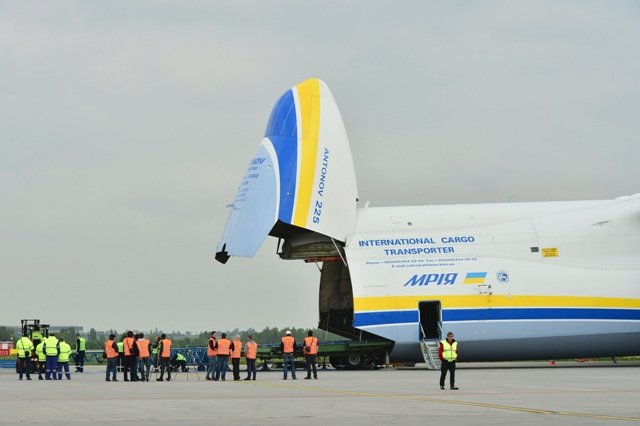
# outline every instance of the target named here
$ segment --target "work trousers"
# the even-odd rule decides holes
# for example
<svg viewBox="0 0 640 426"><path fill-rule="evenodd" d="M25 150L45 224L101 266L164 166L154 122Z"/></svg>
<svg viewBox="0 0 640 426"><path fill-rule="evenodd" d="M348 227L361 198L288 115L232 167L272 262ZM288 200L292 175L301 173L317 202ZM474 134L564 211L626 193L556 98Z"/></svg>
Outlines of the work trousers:
<svg viewBox="0 0 640 426"><path fill-rule="evenodd" d="M19 377L20 381L23 377L24 373L28 379L30 379L30 372L31 366L30 359L29 357L26 357L22 358L18 358L17 364Z"/></svg>
<svg viewBox="0 0 640 426"><path fill-rule="evenodd" d="M448 370L450 374L449 380L450 378L450 387L453 387L455 384L455 373L456 361L452 361L450 362L446 360L442 360L441 368L440 385L442 387L444 386L447 373Z"/></svg>
<svg viewBox="0 0 640 426"><path fill-rule="evenodd" d="M255 359L246 358L247 371L247 375L246 380L250 380L251 379L256 380L256 359L254 358Z"/></svg>
<svg viewBox="0 0 640 426"><path fill-rule="evenodd" d="M128 382L128 373L130 372L131 377L131 381L137 381L138 379L136 372L136 357L133 355L124 355L124 380Z"/></svg>
<svg viewBox="0 0 640 426"><path fill-rule="evenodd" d="M232 358L233 376L234 380L240 380L240 358Z"/></svg>
<svg viewBox="0 0 640 426"><path fill-rule="evenodd" d="M311 372L313 372L313 377L317 379L316 355L314 354L312 355L305 355L305 356L307 375L306 377L309 378L311 377Z"/></svg>
<svg viewBox="0 0 640 426"><path fill-rule="evenodd" d="M46 356L45 376L46 380L51 380L53 377L53 380L57 380L57 373L58 357L57 355L51 356Z"/></svg>
<svg viewBox="0 0 640 426"><path fill-rule="evenodd" d="M167 371L168 378L170 381L171 377L170 357L160 357L160 378L161 380L164 378L164 374L165 368Z"/></svg>
<svg viewBox="0 0 640 426"><path fill-rule="evenodd" d="M214 378L214 380L216 380L220 379L225 380L226 373L228 366L228 356L218 356L218 360L216 370L216 374Z"/></svg>
<svg viewBox="0 0 640 426"><path fill-rule="evenodd" d="M141 380L145 381L149 381L150 371L152 362L151 357L146 357L144 358L139 358L137 363L137 367L140 377Z"/></svg>
<svg viewBox="0 0 640 426"><path fill-rule="evenodd" d="M85 351L77 351L75 358L76 373L77 372L83 372L83 370L85 359Z"/></svg>
<svg viewBox="0 0 640 426"><path fill-rule="evenodd" d="M216 378L215 377L215 376L217 365L217 356L208 356L208 364L206 377L210 379Z"/></svg>
<svg viewBox="0 0 640 426"><path fill-rule="evenodd" d="M114 357L112 358L108 358L107 360L106 379L109 380L109 373L113 374L112 375L111 380L115 381L117 372L118 357Z"/></svg>
<svg viewBox="0 0 640 426"><path fill-rule="evenodd" d="M70 369L69 367L69 363L68 361L66 362L58 362L57 368L58 380L62 380L62 372L64 369L66 378L69 380L71 379Z"/></svg>
<svg viewBox="0 0 640 426"><path fill-rule="evenodd" d="M290 368L292 377L295 381L296 378L295 369L295 355L292 353L285 353L283 356L284 378L284 379L288 379L287 378L288 371Z"/></svg>
<svg viewBox="0 0 640 426"><path fill-rule="evenodd" d="M40 380L43 379L43 375L45 372L45 371L46 357L45 360L40 360L39 358L36 364L36 369L38 373L38 376Z"/></svg>

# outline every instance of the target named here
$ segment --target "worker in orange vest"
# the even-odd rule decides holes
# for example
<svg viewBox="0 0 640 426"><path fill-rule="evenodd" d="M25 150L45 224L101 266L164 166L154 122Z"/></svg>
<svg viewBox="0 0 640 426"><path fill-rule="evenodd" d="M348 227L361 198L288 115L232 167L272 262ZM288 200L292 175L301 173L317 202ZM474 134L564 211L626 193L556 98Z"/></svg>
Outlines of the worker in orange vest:
<svg viewBox="0 0 640 426"><path fill-rule="evenodd" d="M215 374L217 365L217 344L216 331L212 331L208 343L207 349L208 365L207 369L206 380L212 380L215 378Z"/></svg>
<svg viewBox="0 0 640 426"><path fill-rule="evenodd" d="M243 345L239 335L235 335L232 343L233 345L233 349L231 354L231 358L233 369L233 376L235 382L241 380L240 375L240 361Z"/></svg>
<svg viewBox="0 0 640 426"><path fill-rule="evenodd" d="M294 338L291 334L291 331L287 330L281 340L281 348L283 355L283 359L284 375L283 380L287 380L288 366L291 370L292 379L296 381L295 368L295 351L296 343Z"/></svg>
<svg viewBox="0 0 640 426"><path fill-rule="evenodd" d="M170 366L171 352L172 341L166 337L166 334L162 333L161 337L159 349L160 365L160 378L156 379L158 381L164 381L164 372L166 368L168 375L167 381L171 381L171 370Z"/></svg>
<svg viewBox="0 0 640 426"><path fill-rule="evenodd" d="M317 375L316 358L318 351L319 346L317 338L313 336L313 330L308 330L308 336L304 338L304 342L303 349L306 363L307 375L304 379L311 379L311 371L313 371L313 375L314 379L317 379Z"/></svg>
<svg viewBox="0 0 640 426"><path fill-rule="evenodd" d="M140 375L140 380L149 382L151 363L152 363L150 349L150 341L144 337L144 333L140 332L137 336L139 337L135 341L135 345L137 348L138 358L138 362L137 364Z"/></svg>
<svg viewBox="0 0 640 426"><path fill-rule="evenodd" d="M124 380L125 382L129 381L128 375L129 371L131 375L131 381L138 381L137 375L135 370L136 364L136 349L134 348L135 340L133 331L127 331L127 337L123 338L124 358Z"/></svg>
<svg viewBox="0 0 640 426"><path fill-rule="evenodd" d="M246 348L246 357L247 373L247 377L243 380L256 380L256 367L257 349L258 345L253 339L252 335L249 335L247 339Z"/></svg>
<svg viewBox="0 0 640 426"><path fill-rule="evenodd" d="M226 338L226 333L222 333L221 338L217 343L217 357L218 359L214 381L220 380L225 381L226 372L228 367L228 360L234 348L234 344L230 340Z"/></svg>
<svg viewBox="0 0 640 426"><path fill-rule="evenodd" d="M115 334L110 334L108 339L104 345L104 349L103 358L107 359L106 380L107 382L112 381L118 381L116 377L117 371L117 363L119 356L117 343L115 341ZM112 379L109 378L110 371L112 374Z"/></svg>

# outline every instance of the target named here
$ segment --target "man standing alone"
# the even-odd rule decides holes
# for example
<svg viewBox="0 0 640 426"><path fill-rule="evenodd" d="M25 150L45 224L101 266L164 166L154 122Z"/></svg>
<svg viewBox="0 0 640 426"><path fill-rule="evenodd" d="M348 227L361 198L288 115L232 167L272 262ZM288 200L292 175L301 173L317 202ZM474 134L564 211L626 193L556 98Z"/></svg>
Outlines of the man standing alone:
<svg viewBox="0 0 640 426"><path fill-rule="evenodd" d="M458 354L457 350L458 342L455 340L452 332L448 332L445 340L440 341L439 348L439 358L441 361L441 367L440 386L441 390L445 390L445 380L448 370L450 374L450 390L458 390L459 388L455 386L455 374L456 362Z"/></svg>

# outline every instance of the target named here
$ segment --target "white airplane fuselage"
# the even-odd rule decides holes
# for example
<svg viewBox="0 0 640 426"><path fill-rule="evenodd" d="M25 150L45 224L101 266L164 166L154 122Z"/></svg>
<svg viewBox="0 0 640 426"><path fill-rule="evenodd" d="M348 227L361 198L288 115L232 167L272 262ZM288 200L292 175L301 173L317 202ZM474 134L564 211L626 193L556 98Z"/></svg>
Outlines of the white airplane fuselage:
<svg viewBox="0 0 640 426"><path fill-rule="evenodd" d="M441 331L452 331L464 343L461 360L525 359L606 356L640 353L640 313L638 299L640 284L640 195L608 201L593 201L368 208L358 210L355 233L347 239L345 248L354 299L354 326L396 342L392 358L418 360L422 358L418 343L420 336L420 302L439 302Z"/></svg>

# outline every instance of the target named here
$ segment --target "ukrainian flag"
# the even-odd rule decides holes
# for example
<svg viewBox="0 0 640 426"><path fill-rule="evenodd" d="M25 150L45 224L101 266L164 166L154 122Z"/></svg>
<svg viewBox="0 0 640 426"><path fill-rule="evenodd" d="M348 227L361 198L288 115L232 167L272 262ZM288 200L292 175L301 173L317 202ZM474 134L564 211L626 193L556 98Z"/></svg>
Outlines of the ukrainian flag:
<svg viewBox="0 0 640 426"><path fill-rule="evenodd" d="M467 273L463 282L463 284L483 284L485 280L487 273L488 272L471 272Z"/></svg>

